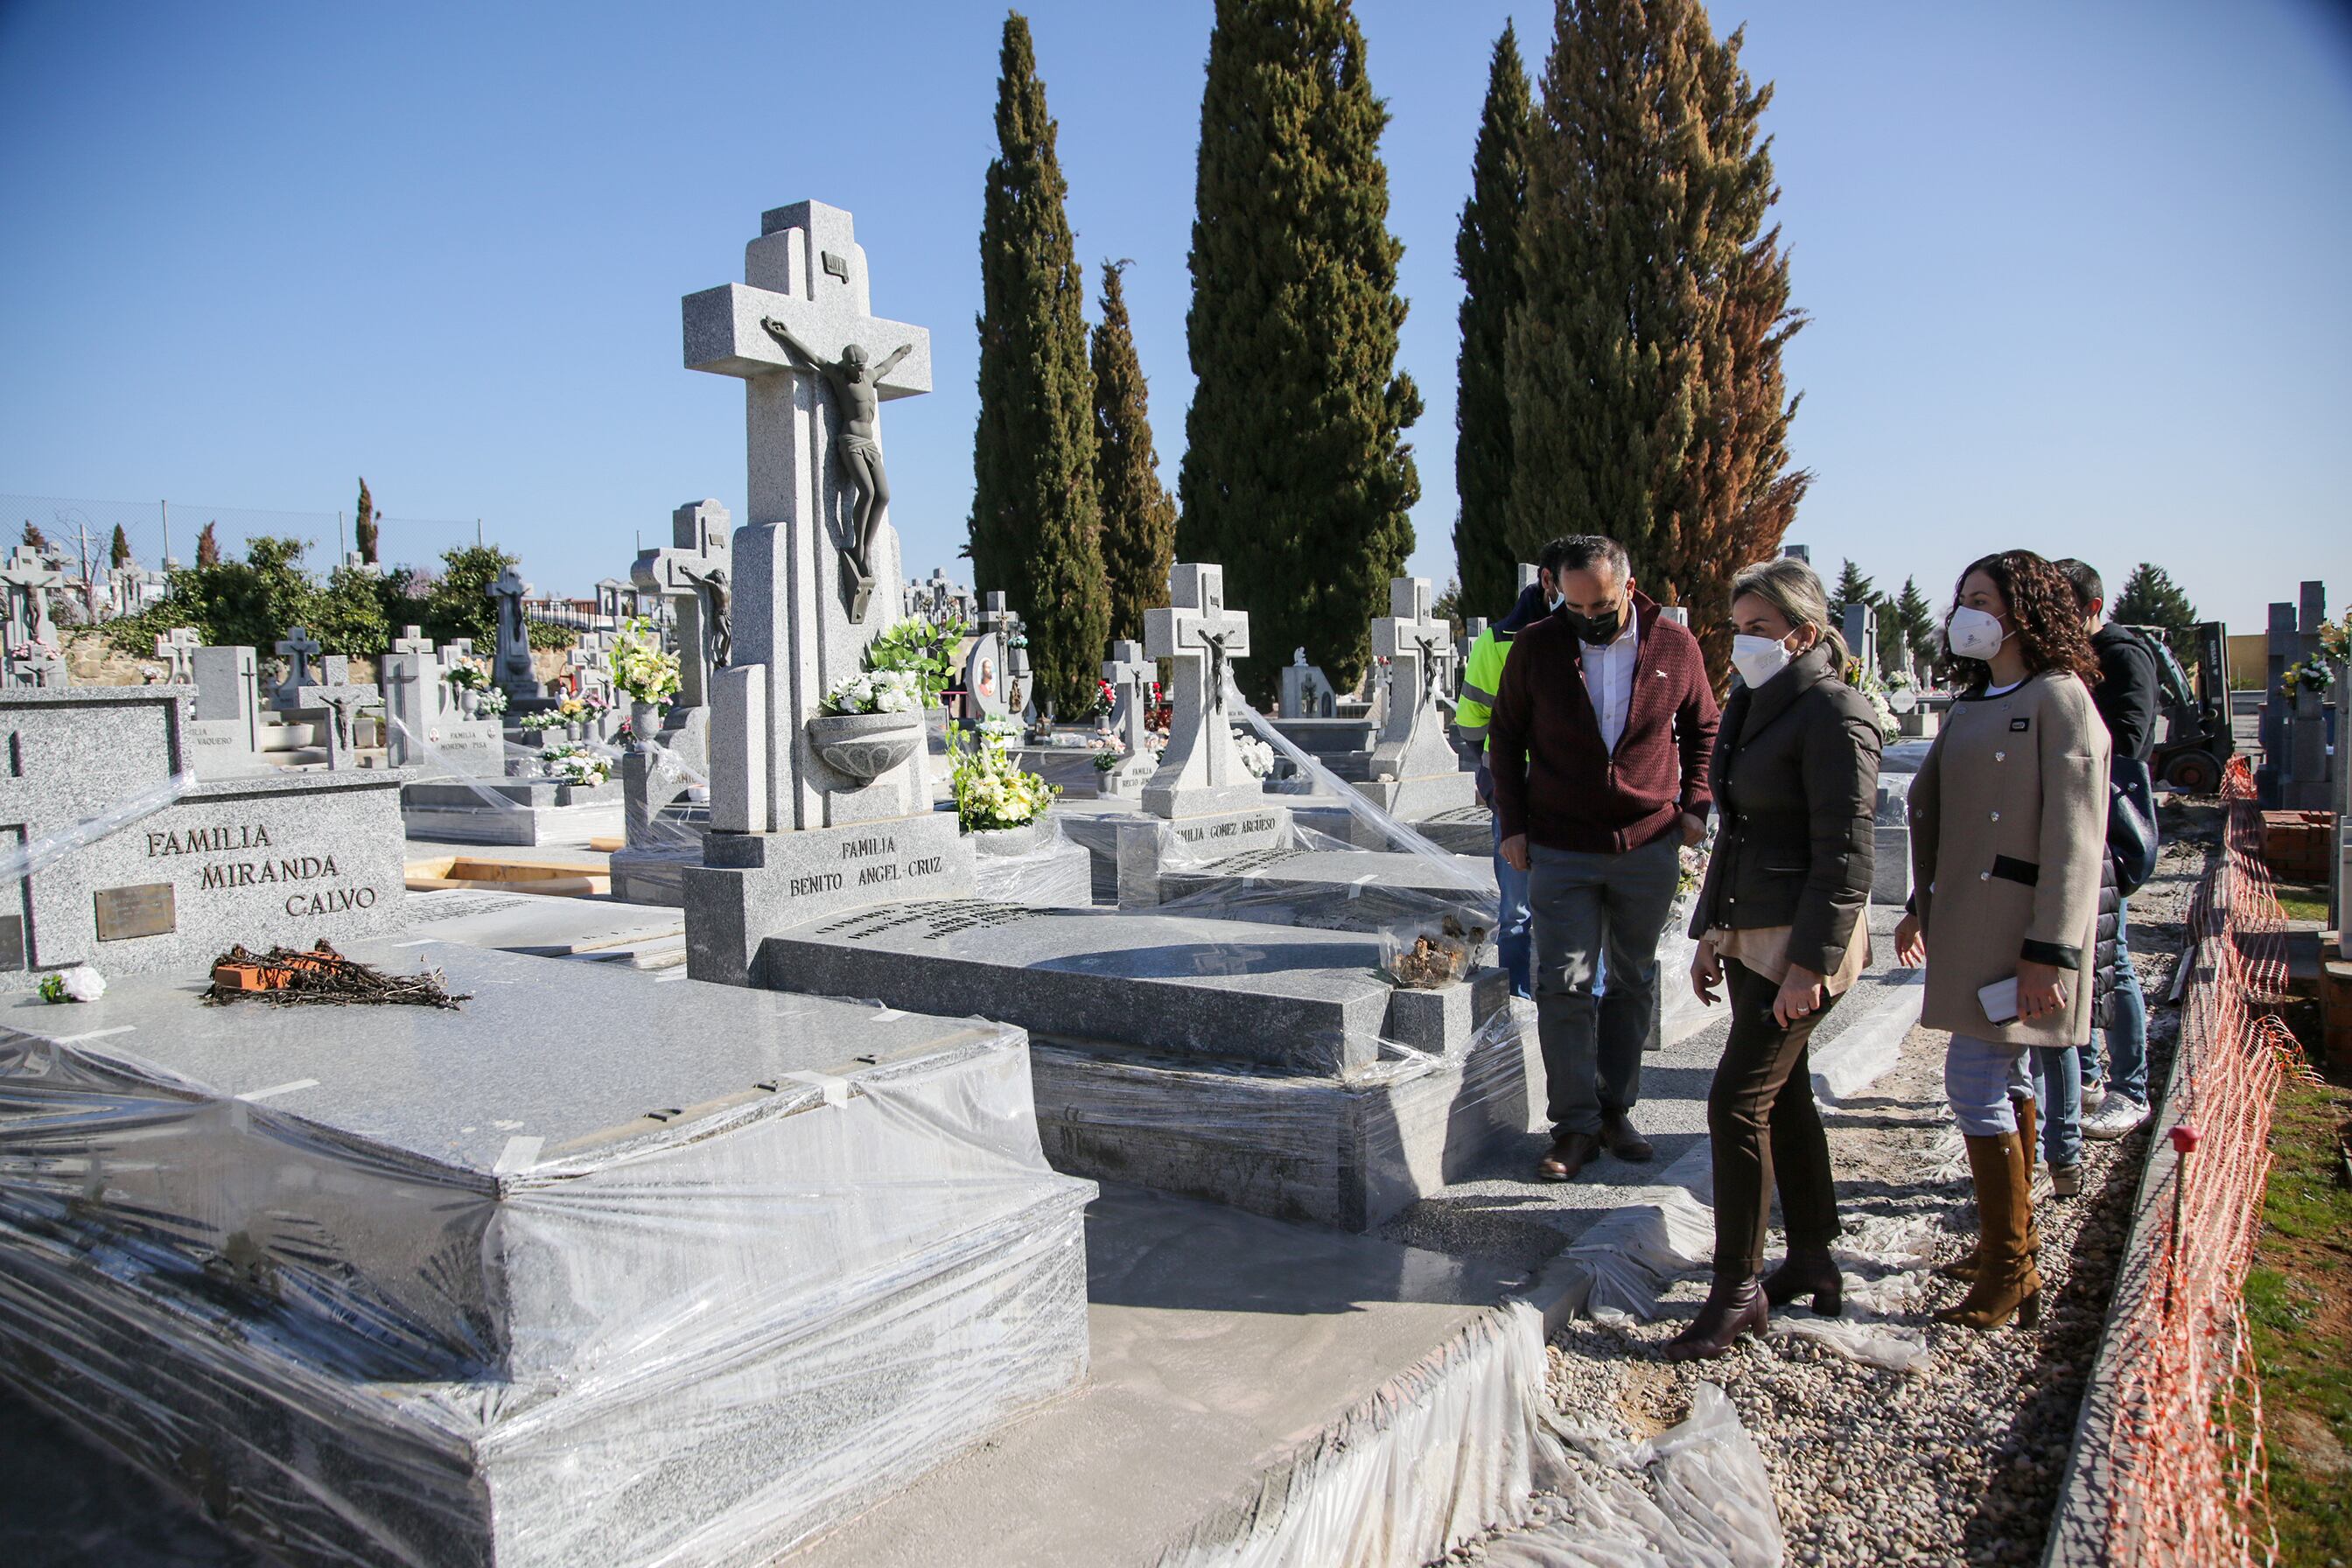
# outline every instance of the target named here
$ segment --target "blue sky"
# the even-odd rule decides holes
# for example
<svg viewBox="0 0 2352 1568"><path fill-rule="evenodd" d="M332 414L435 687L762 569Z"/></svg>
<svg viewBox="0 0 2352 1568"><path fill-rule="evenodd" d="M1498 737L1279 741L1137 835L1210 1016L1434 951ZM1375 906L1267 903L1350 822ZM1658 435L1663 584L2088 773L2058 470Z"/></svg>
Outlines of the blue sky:
<svg viewBox="0 0 2352 1568"><path fill-rule="evenodd" d="M483 524L542 589L582 591L664 530L674 504L711 494L740 509L744 479L740 385L679 367L678 297L735 279L761 209L812 195L855 210L878 311L932 329L938 391L889 405L885 426L908 569L955 563L970 496L979 216L1003 11L982 4L600 5L102 5L0 0L0 492L173 502L176 532L216 508L346 509L362 472L393 518L455 520L390 531L388 556L422 559ZM1747 22L1748 67L1779 89L1770 114L1797 301L1814 317L1787 362L1803 400L1791 447L1818 479L1793 532L1829 570L1849 554L1887 586L1914 573L1934 596L1979 550L2021 544L2124 571L2155 559L2242 631L2304 576L2330 577L2335 608L2352 595L2352 30L2318 3L1881 5L1749 2L1715 7L1719 28ZM1030 9L1091 294L1103 258L1132 258L1129 287L1165 472L1172 484L1191 384L1183 338L1194 146L1210 5L1056 1ZM1455 230L1500 4L1362 0L1371 77L1394 114L1384 145L1410 312L1402 357L1423 390L1415 571L1451 574ZM1522 45L1539 66L1550 13L1521 5Z"/></svg>

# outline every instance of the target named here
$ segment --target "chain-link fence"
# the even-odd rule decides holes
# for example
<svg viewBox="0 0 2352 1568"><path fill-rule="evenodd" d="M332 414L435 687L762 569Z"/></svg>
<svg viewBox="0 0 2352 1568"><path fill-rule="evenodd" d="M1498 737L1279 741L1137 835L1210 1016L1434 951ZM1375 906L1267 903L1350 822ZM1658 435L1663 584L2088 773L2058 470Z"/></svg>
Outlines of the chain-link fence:
<svg viewBox="0 0 2352 1568"><path fill-rule="evenodd" d="M304 542L304 564L321 574L334 567L354 545L352 513L215 507L168 500L135 503L0 493L0 556L16 546L28 525L47 541L51 549L77 570L110 565L113 533L121 528L137 565L159 568L168 560L193 565L201 532L210 525L224 558L241 558L248 541L258 536L292 537ZM435 566L447 550L475 544L483 538L480 520L425 520L379 516L379 559L388 565Z"/></svg>

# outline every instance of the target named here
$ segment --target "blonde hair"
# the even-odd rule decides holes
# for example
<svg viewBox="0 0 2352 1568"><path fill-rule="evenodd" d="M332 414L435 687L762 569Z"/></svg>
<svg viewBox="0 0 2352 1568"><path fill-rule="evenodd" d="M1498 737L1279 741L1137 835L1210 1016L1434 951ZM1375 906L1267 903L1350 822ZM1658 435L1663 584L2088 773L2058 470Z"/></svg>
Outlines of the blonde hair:
<svg viewBox="0 0 2352 1568"><path fill-rule="evenodd" d="M1831 625L1828 595L1817 574L1806 562L1795 556L1783 556L1748 565L1736 575L1729 593L1732 601L1750 593L1767 602L1790 624L1791 629L1811 626L1832 650L1841 671L1851 655L1839 628Z"/></svg>

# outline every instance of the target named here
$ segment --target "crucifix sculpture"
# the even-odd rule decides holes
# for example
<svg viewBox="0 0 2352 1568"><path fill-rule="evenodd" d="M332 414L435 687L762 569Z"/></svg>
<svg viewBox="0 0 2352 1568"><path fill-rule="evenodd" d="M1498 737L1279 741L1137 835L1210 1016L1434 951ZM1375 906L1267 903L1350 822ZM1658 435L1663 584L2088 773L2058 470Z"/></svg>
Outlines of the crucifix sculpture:
<svg viewBox="0 0 2352 1568"><path fill-rule="evenodd" d="M1146 810L1170 819L1246 805L1262 792L1258 781L1245 770L1234 745L1225 692L1231 662L1250 653L1248 617L1224 606L1221 565L1180 563L1171 570L1171 605L1146 611L1146 655L1173 660L1173 696L1169 743L1160 765L1143 795Z"/></svg>
<svg viewBox="0 0 2352 1568"><path fill-rule="evenodd" d="M913 351L910 343L897 348L868 373L866 349L855 342L845 344L838 361L829 361L801 342L782 321L763 317L761 327L831 390L839 405L839 427L833 442L834 455L852 495L851 523L846 551L863 593L872 588L871 552L875 532L889 497L877 429L879 398L875 385Z"/></svg>

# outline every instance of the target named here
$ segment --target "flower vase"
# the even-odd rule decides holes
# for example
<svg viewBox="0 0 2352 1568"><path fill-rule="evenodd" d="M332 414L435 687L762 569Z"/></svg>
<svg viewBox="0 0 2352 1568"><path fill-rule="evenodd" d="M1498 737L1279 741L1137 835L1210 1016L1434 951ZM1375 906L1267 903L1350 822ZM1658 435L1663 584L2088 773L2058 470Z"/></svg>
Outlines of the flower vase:
<svg viewBox="0 0 2352 1568"><path fill-rule="evenodd" d="M567 723L564 727L568 739L572 742L584 743L588 738L588 724L583 721L575 721Z"/></svg>
<svg viewBox="0 0 2352 1568"><path fill-rule="evenodd" d="M633 738L641 749L653 741L660 727L660 708L656 702L632 700L629 710L629 724Z"/></svg>
<svg viewBox="0 0 2352 1568"><path fill-rule="evenodd" d="M479 689L472 687L459 687L457 690L457 705L461 719L473 720L479 716L481 695Z"/></svg>

